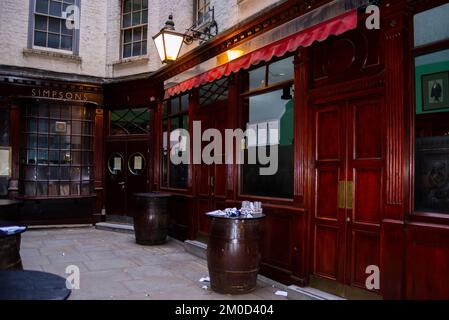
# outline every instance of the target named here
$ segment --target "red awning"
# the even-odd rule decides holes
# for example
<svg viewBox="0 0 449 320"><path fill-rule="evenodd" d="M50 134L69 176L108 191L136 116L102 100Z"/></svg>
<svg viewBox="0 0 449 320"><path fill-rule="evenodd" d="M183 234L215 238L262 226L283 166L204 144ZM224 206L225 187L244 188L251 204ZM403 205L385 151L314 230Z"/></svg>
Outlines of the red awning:
<svg viewBox="0 0 449 320"><path fill-rule="evenodd" d="M191 89L218 79L224 76L228 76L232 73L248 68L263 61L268 62L274 57L281 57L288 52L293 52L301 46L304 47L310 46L314 41L323 41L332 35L339 35L345 32L357 28L357 10L355 9L345 13L342 15L321 23L280 40L248 54L187 80L166 90L166 98L176 95Z"/></svg>

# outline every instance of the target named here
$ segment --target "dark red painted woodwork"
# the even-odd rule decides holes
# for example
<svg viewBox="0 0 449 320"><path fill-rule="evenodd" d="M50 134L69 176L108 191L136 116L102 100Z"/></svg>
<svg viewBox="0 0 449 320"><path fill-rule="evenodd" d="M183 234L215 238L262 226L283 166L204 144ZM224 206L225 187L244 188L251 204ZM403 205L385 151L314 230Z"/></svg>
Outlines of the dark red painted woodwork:
<svg viewBox="0 0 449 320"><path fill-rule="evenodd" d="M112 215L132 216L132 208L134 201L133 193L149 192L150 188L150 178L148 175L148 168L150 156L149 149L149 137L143 139L135 140L132 138L126 138L122 137L115 140L110 139L107 143L107 148L105 161L107 190L106 191L106 208L107 214ZM128 162L134 153L139 153L144 156L145 162L145 169L141 175L134 175L129 169ZM120 154L123 159L123 165L124 169L118 175L114 175L109 172L108 165L109 158L116 153Z"/></svg>
<svg viewBox="0 0 449 320"><path fill-rule="evenodd" d="M380 119L384 109L382 100L370 96L362 100L345 101L314 107L315 203L312 221L312 271L314 275L356 287L365 288L366 268L371 265L380 265L380 226L382 214L383 176L383 123ZM353 181L353 190L351 196L353 200L352 208L348 205L350 189L344 184L344 192L348 198L342 206L339 192L343 191L338 185L343 181Z"/></svg>

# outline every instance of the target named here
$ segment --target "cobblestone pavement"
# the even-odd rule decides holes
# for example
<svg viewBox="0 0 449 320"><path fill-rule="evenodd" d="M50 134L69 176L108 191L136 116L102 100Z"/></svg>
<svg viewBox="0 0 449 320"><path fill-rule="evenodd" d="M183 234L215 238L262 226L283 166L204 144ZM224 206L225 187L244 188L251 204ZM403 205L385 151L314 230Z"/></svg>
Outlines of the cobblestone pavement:
<svg viewBox="0 0 449 320"><path fill-rule="evenodd" d="M66 266L75 265L80 268L80 289L72 292L70 299L78 300L95 299L108 300L112 299L153 300L271 300L277 299L282 300L287 298L273 294L279 289L259 280L257 289L251 293L243 295L225 295L216 293L211 290L209 284L199 282L200 278L208 276L207 262L184 251L182 244L171 239L164 245L147 247L135 244L133 235L108 231L97 230L93 228L87 228L44 229L30 230L23 234L21 252L24 270L32 270L45 271L66 277ZM203 288L204 284L208 286L207 290Z"/></svg>

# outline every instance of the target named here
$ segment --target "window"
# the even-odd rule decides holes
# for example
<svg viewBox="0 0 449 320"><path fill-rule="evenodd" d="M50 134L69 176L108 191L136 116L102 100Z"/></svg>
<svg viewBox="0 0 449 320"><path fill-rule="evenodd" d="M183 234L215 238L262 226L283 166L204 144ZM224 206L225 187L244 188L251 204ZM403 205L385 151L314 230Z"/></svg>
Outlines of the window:
<svg viewBox="0 0 449 320"><path fill-rule="evenodd" d="M210 0L195 0L196 2L196 24L199 26L205 22L210 18L210 9L211 11L210 4Z"/></svg>
<svg viewBox="0 0 449 320"><path fill-rule="evenodd" d="M125 109L115 110L110 112L110 135L120 135L143 134L150 134L150 113L148 108L138 108L136 109Z"/></svg>
<svg viewBox="0 0 449 320"><path fill-rule="evenodd" d="M75 0L36 0L31 2L34 6L33 19L33 39L32 44L36 46L71 51L75 51L76 43L75 29L66 28L66 19L64 15L67 11L67 7L74 5L79 5L79 1Z"/></svg>
<svg viewBox="0 0 449 320"><path fill-rule="evenodd" d="M219 101L227 100L228 98L229 78L226 77L221 79L205 85L201 86L199 90L199 102L201 106L211 105Z"/></svg>
<svg viewBox="0 0 449 320"><path fill-rule="evenodd" d="M185 94L174 98L164 101L162 123L162 139L161 162L161 186L165 187L183 189L187 188L188 170L188 165L184 164L174 165L170 160L170 153L177 152L180 157L183 152L187 152L187 148L179 148L182 143L170 141L170 133L177 129L182 129L189 130L189 117L188 113L189 107L189 94ZM175 150L175 145L179 145L177 150Z"/></svg>
<svg viewBox="0 0 449 320"><path fill-rule="evenodd" d="M290 57L247 72L247 87L251 89L242 95L244 109L243 114L245 129L252 129L255 134L248 136L245 151L245 161L241 168L241 193L245 195L251 195L267 197L291 199L293 195L294 152L293 125L294 106L293 91L293 58ZM256 153L260 151L268 156L271 145L278 145L278 171L273 175L260 175L260 168L269 166L262 165L258 159L256 164L248 163L250 151ZM261 92L262 87L267 89Z"/></svg>
<svg viewBox="0 0 449 320"><path fill-rule="evenodd" d="M436 213L449 214L449 43L449 3L420 13L414 16L415 93L415 190L414 203L415 211Z"/></svg>
<svg viewBox="0 0 449 320"><path fill-rule="evenodd" d="M24 127L24 133L21 154L21 168L20 172L21 192L25 197L56 197L85 196L93 194L93 110L82 105L52 104L45 102L30 102L26 109L23 121Z"/></svg>
<svg viewBox="0 0 449 320"><path fill-rule="evenodd" d="M9 134L9 130L10 118L9 109L5 109L0 107L0 153L4 154L5 150L10 147ZM8 193L9 174L7 175L3 173L1 168L3 164L0 164L0 196L6 196ZM5 162L5 157L0 157L0 162Z"/></svg>
<svg viewBox="0 0 449 320"><path fill-rule="evenodd" d="M147 46L148 10L148 0L124 0L122 10L122 27L121 31L122 35L122 58L126 58L145 55L147 54Z"/></svg>

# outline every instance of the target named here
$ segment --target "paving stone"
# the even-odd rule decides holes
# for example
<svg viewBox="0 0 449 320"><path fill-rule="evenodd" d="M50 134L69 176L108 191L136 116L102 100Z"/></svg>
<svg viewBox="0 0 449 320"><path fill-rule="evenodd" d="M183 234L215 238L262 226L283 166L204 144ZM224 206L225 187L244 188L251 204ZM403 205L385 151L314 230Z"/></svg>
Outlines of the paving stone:
<svg viewBox="0 0 449 320"><path fill-rule="evenodd" d="M80 270L80 290L73 290L69 299L74 300L227 300L250 300L261 299L274 300L287 298L273 295L277 289L265 282L259 280L257 290L249 294L235 296L218 294L212 291L209 283L199 283L200 278L208 276L207 261L196 257L186 252L180 243L171 239L166 243L158 246L140 246L135 243L134 235L99 230L89 227L85 228L33 230L25 233L22 239L22 258L25 269L50 272L64 277L68 276L65 272L68 265L77 265ZM203 285L208 285L208 290L201 289Z"/></svg>
<svg viewBox="0 0 449 320"><path fill-rule="evenodd" d="M92 271L105 270L116 269L120 269L130 267L137 266L136 264L128 259L119 258L115 258L113 259L104 259L92 261L85 261L85 263L88 269Z"/></svg>

